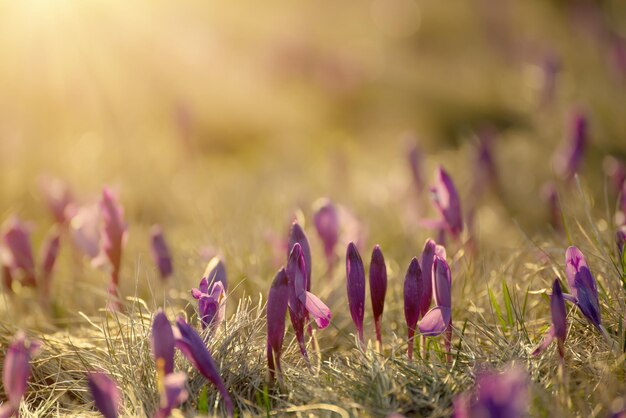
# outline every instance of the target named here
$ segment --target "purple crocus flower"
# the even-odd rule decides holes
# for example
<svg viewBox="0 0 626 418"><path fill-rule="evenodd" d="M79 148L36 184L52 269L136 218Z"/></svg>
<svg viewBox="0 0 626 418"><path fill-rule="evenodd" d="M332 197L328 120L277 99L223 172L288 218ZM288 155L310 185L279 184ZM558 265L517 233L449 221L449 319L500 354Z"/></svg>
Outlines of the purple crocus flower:
<svg viewBox="0 0 626 418"><path fill-rule="evenodd" d="M60 225L66 225L70 217L69 209L73 201L73 197L69 186L62 180L56 178L42 177L39 184L45 202L56 223Z"/></svg>
<svg viewBox="0 0 626 418"><path fill-rule="evenodd" d="M413 354L414 338L416 325L419 319L420 313L420 302L422 294L423 283L422 276L422 271L415 256L411 261L405 276L404 285L404 311L408 332L408 342L407 355L409 359L412 359Z"/></svg>
<svg viewBox="0 0 626 418"><path fill-rule="evenodd" d="M191 291L192 296L198 300L198 310L203 330L210 326L213 330L217 329L225 317L225 311L226 307L225 300L225 290L223 286L223 282L220 280L213 281L209 287L209 279L203 276L198 289L194 288Z"/></svg>
<svg viewBox="0 0 626 418"><path fill-rule="evenodd" d="M290 257L296 243L300 245L303 255L306 268L306 290L310 292L311 286L311 282L312 262L310 246L308 240L304 231L297 221L294 221L289 231L287 247L287 257Z"/></svg>
<svg viewBox="0 0 626 418"><path fill-rule="evenodd" d="M382 348L382 341L381 326L380 322L383 314L385 298L387 289L387 271L384 257L379 245L376 245L373 250L371 260L369 274L369 280L371 301L377 340L380 348Z"/></svg>
<svg viewBox="0 0 626 418"><path fill-rule="evenodd" d="M173 373L174 366L175 340L171 325L166 315L160 308L155 316L152 324L151 337L151 341L152 353L156 364L158 375L163 376Z"/></svg>
<svg viewBox="0 0 626 418"><path fill-rule="evenodd" d="M616 242L618 250L618 253L622 259L623 257L624 252L624 248L626 241L626 225L621 226L616 233Z"/></svg>
<svg viewBox="0 0 626 418"><path fill-rule="evenodd" d="M285 330L285 321L289 298L289 280L286 272L283 267L276 275L272 283L269 293L266 307L267 329L267 357L270 380L272 380L276 371L280 374L281 370L280 361Z"/></svg>
<svg viewBox="0 0 626 418"><path fill-rule="evenodd" d="M422 173L423 159L423 154L420 149L417 145L414 144L409 147L407 154L407 157L413 181L414 184L418 193L421 193L424 188L424 181Z"/></svg>
<svg viewBox="0 0 626 418"><path fill-rule="evenodd" d="M216 282L221 282L225 291L228 287L227 282L227 277L225 265L223 261L220 257L216 256L209 261L205 270L203 274L203 278L206 278L208 283L209 287Z"/></svg>
<svg viewBox="0 0 626 418"><path fill-rule="evenodd" d="M73 241L77 248L82 251L85 256L92 260L92 264L101 263L103 260L97 258L100 251L101 217L100 208L98 204L82 205L76 208L70 222L70 233Z"/></svg>
<svg viewBox="0 0 626 418"><path fill-rule="evenodd" d="M571 117L569 130L570 130L566 139L566 143L560 151L556 155L554 161L556 171L564 180L571 180L579 170L583 159L586 146L588 139L588 125L586 116L579 112L574 112Z"/></svg>
<svg viewBox="0 0 626 418"><path fill-rule="evenodd" d="M365 273L362 260L355 244L351 241L347 247L346 262L347 290L349 307L353 321L357 330L359 341L362 345L364 344L363 331L363 324L365 300Z"/></svg>
<svg viewBox="0 0 626 418"><path fill-rule="evenodd" d="M550 223L555 230L558 231L562 230L562 217L560 204L556 187L553 182L546 182L543 186L541 190L541 196L542 200L546 203L548 211L548 215Z"/></svg>
<svg viewBox="0 0 626 418"><path fill-rule="evenodd" d="M154 261L159 271L161 278L164 280L170 277L173 272L172 258L161 227L158 225L154 225L151 229L150 233L151 237L151 253Z"/></svg>
<svg viewBox="0 0 626 418"><path fill-rule="evenodd" d="M22 283L24 286L35 287L37 286L35 269L35 265L29 233L26 227L18 218L14 217L5 224L3 235L3 239L7 253L7 257L12 273L21 272L22 278Z"/></svg>
<svg viewBox="0 0 626 418"><path fill-rule="evenodd" d="M335 247L339 238L339 215L336 207L330 200L325 199L320 205L314 215L313 219L316 230L324 246L324 251L329 270L331 269L335 259Z"/></svg>
<svg viewBox="0 0 626 418"><path fill-rule="evenodd" d="M54 269L60 246L60 234L54 230L46 239L42 246L41 261L42 259L41 272L41 287L42 297L45 303L48 302L53 269Z"/></svg>
<svg viewBox="0 0 626 418"><path fill-rule="evenodd" d="M597 328L602 332L601 318L596 281L587 264L584 256L580 250L575 246L571 246L566 251L566 275L571 294L564 294L564 298L576 304L585 317Z"/></svg>
<svg viewBox="0 0 626 418"><path fill-rule="evenodd" d="M484 190L497 184L497 178L498 174L493 154L493 144L496 133L492 128L484 128L478 135L478 141L473 161L473 168L474 176L472 190L473 188L473 198L476 199L482 194Z"/></svg>
<svg viewBox="0 0 626 418"><path fill-rule="evenodd" d="M120 406L121 396L116 383L111 377L104 373L100 372L91 372L87 374L88 381L88 385L96 407L105 418L117 418Z"/></svg>
<svg viewBox="0 0 626 418"><path fill-rule="evenodd" d="M461 395L454 400L454 418L520 418L526 416L528 407L528 376L526 371L520 367L512 367L502 373L483 373L477 377L476 384L475 397L468 394Z"/></svg>
<svg viewBox="0 0 626 418"><path fill-rule="evenodd" d="M548 347L555 338L557 339L558 349L559 355L562 360L564 357L564 344L567 334L567 327L565 302L559 280L558 278L554 280L552 294L550 299L550 303L552 324L542 341L532 353L533 357L541 353Z"/></svg>
<svg viewBox="0 0 626 418"><path fill-rule="evenodd" d="M41 344L39 341L29 341L26 337L24 333L20 331L16 335L13 341L9 346L4 361L2 382L8 402L0 408L0 415L5 416L10 416L17 412L22 398L26 392L28 382L31 372L30 361L39 351Z"/></svg>
<svg viewBox="0 0 626 418"><path fill-rule="evenodd" d="M173 329L176 341L176 346L193 366L193 367L216 387L222 396L224 401L224 405L229 416L233 416L234 410L233 403L223 382L212 358L204 342L200 336L182 317L178 317L176 323L177 327Z"/></svg>
<svg viewBox="0 0 626 418"><path fill-rule="evenodd" d="M435 307L429 310L418 324L419 329L422 335L427 336L437 336L445 332L445 349L450 352L452 327L451 312L451 274L450 269L446 260L438 255L436 255L434 261L432 275ZM450 362L450 354L448 358Z"/></svg>
<svg viewBox="0 0 626 418"><path fill-rule="evenodd" d="M306 290L308 286L306 272L305 256L302 248L299 243L295 243L288 260L287 273L289 284L289 301L288 303L291 321L303 356L307 357L306 349L304 343L304 326L310 313L320 330L326 328L330 323L331 317L331 313L329 309L317 296Z"/></svg>
<svg viewBox="0 0 626 418"><path fill-rule="evenodd" d="M172 373L165 376L162 383L162 389L160 395L160 404L159 408L153 418L165 418L169 417L173 409L177 407L187 399L188 393L185 387L187 378L186 374L182 372Z"/></svg>
<svg viewBox="0 0 626 418"><path fill-rule="evenodd" d="M430 308L432 297L432 268L437 249L436 243L431 239L427 239L423 249L420 261L420 266L422 274L422 290L419 305L420 317L424 317ZM445 249L446 248L441 247L440 254L441 257L441 251L445 254ZM445 259L445 255L442 258Z"/></svg>
<svg viewBox="0 0 626 418"><path fill-rule="evenodd" d="M102 216L101 237L101 251L100 258L107 261L111 270L111 283L109 288L109 292L114 298L118 296L119 275L121 264L122 252L123 246L127 236L127 227L124 221L123 209L119 203L117 198L110 189L105 187L103 190L100 206ZM110 306L115 309L120 309L119 302L117 301Z"/></svg>
<svg viewBox="0 0 626 418"><path fill-rule="evenodd" d="M608 155L603 160L603 168L606 176L608 177L611 188L616 195L621 192L623 186L626 181L626 167L622 161L615 157Z"/></svg>
<svg viewBox="0 0 626 418"><path fill-rule="evenodd" d="M437 168L435 175L436 179L435 184L430 190L432 199L436 208L439 212L441 219L433 221L427 219L421 223L425 226L434 229L445 230L455 239L459 236L463 229L463 221L459 195L451 179L445 170L441 166ZM439 241L442 241L440 237Z"/></svg>

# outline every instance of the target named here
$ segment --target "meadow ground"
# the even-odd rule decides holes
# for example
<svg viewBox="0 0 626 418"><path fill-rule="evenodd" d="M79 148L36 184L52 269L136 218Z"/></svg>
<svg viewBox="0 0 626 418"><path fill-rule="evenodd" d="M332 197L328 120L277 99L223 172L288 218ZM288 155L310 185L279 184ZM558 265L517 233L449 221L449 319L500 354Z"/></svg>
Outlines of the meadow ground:
<svg viewBox="0 0 626 418"><path fill-rule="evenodd" d="M239 415L248 416L451 416L453 398L472 389L479 374L516 365L528 372L528 398L523 407L529 416L604 417L626 408L626 265L616 247L616 231L626 222L615 167L626 160L626 10L618 0L601 2L413 0L228 2L26 0L0 3L0 216L5 234L14 216L27 223L36 259L51 229L61 228L61 245L47 298L39 288L23 286L23 272L15 268L15 282L0 295L0 365L18 329L41 342L19 416L98 416L87 386L86 371L103 370L115 379L122 394L121 415L150 417L159 407L159 385L149 342L153 315L162 306L172 322L179 314L200 330L197 305L189 290L198 285L208 261L218 254L227 268L226 320L206 342ZM408 361L403 282L411 257L420 257L426 238L440 239L438 231L425 227L424 220L437 218L430 191L438 165L446 168L459 192L465 227L457 239L446 234L445 244L452 277L452 342L448 357L441 336L417 341L415 359ZM289 319L284 343L282 385L268 385L265 304L272 279L288 257L282 246L293 218L304 227L312 248L312 290L332 311L331 325L306 338L311 365L302 358ZM105 186L115 190L129 231L122 255L119 289L123 310L107 311L109 275L83 255L71 234L78 221L59 228L51 216L41 186L52 177L69 185L77 208L98 202ZM567 304L567 332L562 362L554 344L538 356L530 355L551 325L550 295L555 277L570 294L565 266L565 250L573 244L584 253L597 285L604 335L592 326L576 305ZM389 282L382 324L383 348L377 351L368 286L364 323L366 347L359 349L346 295L345 246L355 239L368 272L371 249L378 243L385 254ZM225 415L222 397L177 353L175 370L187 372L189 397L173 415ZM334 266L328 270L323 245L312 221L323 197L343 208ZM150 253L150 228L156 223L162 227L173 258L174 275L162 281ZM559 170L559 155L566 155L576 114L586 121L585 150L574 155L576 177ZM411 173L408 151L418 146L421 183ZM548 182L554 186L556 207L546 197ZM3 382L0 399L7 403Z"/></svg>

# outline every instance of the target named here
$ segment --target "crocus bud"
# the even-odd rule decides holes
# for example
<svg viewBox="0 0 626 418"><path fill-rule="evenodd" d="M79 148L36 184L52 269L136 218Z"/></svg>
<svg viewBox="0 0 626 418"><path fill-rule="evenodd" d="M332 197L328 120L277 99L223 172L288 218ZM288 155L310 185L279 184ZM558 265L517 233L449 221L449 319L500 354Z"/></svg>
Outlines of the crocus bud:
<svg viewBox="0 0 626 418"><path fill-rule="evenodd" d="M300 245L302 250L306 267L306 281L307 285L306 290L310 292L311 286L311 282L312 262L309 242L304 231L297 221L294 221L290 229L288 237L287 256L289 257L296 243Z"/></svg>
<svg viewBox="0 0 626 418"><path fill-rule="evenodd" d="M567 136L565 145L555 157L554 162L557 173L565 180L571 180L579 170L583 159L588 137L587 119L585 115L581 113L575 113L571 116L568 136Z"/></svg>
<svg viewBox="0 0 626 418"><path fill-rule="evenodd" d="M209 286L207 277L203 277L199 285L199 289L193 288L191 292L192 296L198 300L198 310L202 325L203 330L210 326L213 330L217 329L225 317L225 291L222 281L215 281Z"/></svg>
<svg viewBox="0 0 626 418"><path fill-rule="evenodd" d="M626 182L626 167L622 161L614 157L609 155L603 159L603 167L605 175L608 177L611 188L615 194L619 194L622 189L623 184Z"/></svg>
<svg viewBox="0 0 626 418"><path fill-rule="evenodd" d="M475 400L465 394L461 395L454 400L454 418L521 418L527 416L528 406L528 389L529 379L526 371L520 367L512 367L502 373L484 373L478 376L476 382L476 393Z"/></svg>
<svg viewBox="0 0 626 418"><path fill-rule="evenodd" d="M60 246L60 236L57 231L53 231L47 238L42 247L42 253L41 257L42 263L41 270L42 274L41 278L42 292L47 300L49 294L50 284L54 267L58 254Z"/></svg>
<svg viewBox="0 0 626 418"><path fill-rule="evenodd" d="M112 290L115 290L119 282L119 273L121 264L122 250L127 234L127 227L124 221L123 210L116 197L111 190L105 187L103 190L100 206L102 218L101 237L101 254L105 256L111 268Z"/></svg>
<svg viewBox="0 0 626 418"><path fill-rule="evenodd" d="M407 158L413 181L413 182L418 193L424 190L424 181L422 173L423 159L423 155L420 149L415 144L409 147L407 154Z"/></svg>
<svg viewBox="0 0 626 418"><path fill-rule="evenodd" d="M31 359L38 353L41 345L40 341L29 341L22 331L18 332L13 341L9 346L4 360L3 377L2 381L5 393L11 410L17 411L22 398L26 392L28 380L31 372L30 363Z"/></svg>
<svg viewBox="0 0 626 418"><path fill-rule="evenodd" d="M545 203L547 207L548 217L552 226L556 231L560 231L562 228L562 217L557 190L553 182L548 182L543 185L541 192L541 198Z"/></svg>
<svg viewBox="0 0 626 418"><path fill-rule="evenodd" d="M365 275L363 263L355 244L351 242L347 247L346 262L347 289L349 309L358 334L359 341L362 345L364 343L363 332L363 325L365 298Z"/></svg>
<svg viewBox="0 0 626 418"><path fill-rule="evenodd" d="M162 388L160 395L160 405L158 410L154 416L154 418L165 418L169 417L173 409L177 407L187 399L188 393L185 387L187 377L185 373L181 372L177 373L172 373L164 376Z"/></svg>
<svg viewBox="0 0 626 418"><path fill-rule="evenodd" d="M151 337L151 344L153 357L155 361L159 375L164 376L173 373L174 365L175 340L171 325L166 315L160 308L155 316L152 324Z"/></svg>
<svg viewBox="0 0 626 418"><path fill-rule="evenodd" d="M618 250L618 254L623 258L624 247L626 242L626 225L621 226L616 233L616 242Z"/></svg>
<svg viewBox="0 0 626 418"><path fill-rule="evenodd" d="M48 208L54 219L58 224L63 225L69 221L69 216L68 209L73 201L72 194L67 184L60 179L45 177L40 180L40 189L43 195L44 200Z"/></svg>
<svg viewBox="0 0 626 418"><path fill-rule="evenodd" d="M422 272L417 259L414 257L411 261L405 276L404 285L404 313L408 331L408 342L407 355L409 359L412 359L415 329L420 313L420 301L423 287Z"/></svg>
<svg viewBox="0 0 626 418"><path fill-rule="evenodd" d="M427 313L418 325L421 333L426 336L437 336L444 332L451 323L451 275L449 267L447 263L443 258L436 256L433 266L433 274L432 272L434 295L435 307Z"/></svg>
<svg viewBox="0 0 626 418"><path fill-rule="evenodd" d="M285 330L285 320L289 297L289 280L286 272L283 267L276 275L272 283L269 293L266 307L267 329L267 357L270 380L273 378L275 372L281 373L281 366L280 361Z"/></svg>
<svg viewBox="0 0 626 418"><path fill-rule="evenodd" d="M437 168L436 175L435 184L431 189L431 196L436 208L439 212L445 225L446 230L451 234L453 238L457 238L463 230L463 221L460 203L460 198L452 180L444 169L441 166Z"/></svg>
<svg viewBox="0 0 626 418"><path fill-rule="evenodd" d="M565 269L569 287L572 294L570 298L574 301L584 315L596 328L601 329L601 318L596 281L587 264L584 256L578 248L571 246L566 250L566 265Z"/></svg>
<svg viewBox="0 0 626 418"><path fill-rule="evenodd" d="M151 237L151 253L154 261L159 271L161 278L165 280L171 276L173 271L172 258L168 247L165 240L162 228L158 225L154 225L151 229L150 233Z"/></svg>
<svg viewBox="0 0 626 418"><path fill-rule="evenodd" d="M3 238L10 267L13 272L19 271L22 275L22 285L36 288L35 269L35 265L29 233L25 225L18 219L14 217L7 222L4 227Z"/></svg>
<svg viewBox="0 0 626 418"><path fill-rule="evenodd" d="M562 359L564 356L564 348L563 346L566 338L567 332L566 310L563 295L559 281L556 278L553 284L553 290L550 303L551 311L552 323L554 327L554 333L558 343L558 349Z"/></svg>
<svg viewBox="0 0 626 418"><path fill-rule="evenodd" d="M209 287L216 282L221 282L224 290L227 290L227 277L225 265L221 258L215 256L209 261L205 270L203 274L203 278L206 278L208 283Z"/></svg>
<svg viewBox="0 0 626 418"><path fill-rule="evenodd" d="M289 282L289 308L291 321L304 358L308 358L304 343L304 325L308 319L309 314L311 315L320 329L326 328L329 324L331 319L331 313L329 309L317 296L306 290L308 285L306 277L306 269L304 253L299 243L295 243L289 257L287 269L286 270Z"/></svg>
<svg viewBox="0 0 626 418"><path fill-rule="evenodd" d="M496 132L492 129L483 129L478 135L478 142L472 164L474 174L472 190L473 198L476 199L482 194L484 190L497 184L497 170L493 154L493 143Z"/></svg>
<svg viewBox="0 0 626 418"><path fill-rule="evenodd" d="M176 346L193 366L196 370L215 386L223 397L225 409L228 415L232 417L234 412L234 408L231 399L212 358L199 334L180 316L176 322L176 328L174 328L174 333L176 341Z"/></svg>
<svg viewBox="0 0 626 418"><path fill-rule="evenodd" d="M387 271L384 257L379 245L376 245L372 253L369 274L370 291L374 321L376 332L376 337L380 347L382 347L382 339L380 322L383 314L385 298L387 289Z"/></svg>
<svg viewBox="0 0 626 418"><path fill-rule="evenodd" d="M77 248L82 251L84 255L93 260L97 257L100 251L101 215L99 204L92 204L77 207L70 221L70 233L73 241Z"/></svg>
<svg viewBox="0 0 626 418"><path fill-rule="evenodd" d="M105 373L97 372L92 372L88 374L88 385L96 407L105 418L117 418L120 405L121 398L119 390L115 381Z"/></svg>
<svg viewBox="0 0 626 418"><path fill-rule="evenodd" d="M437 249L436 243L431 239L427 239L424 246L421 257L420 264L422 275L422 290L419 305L420 317L424 317L430 308L432 297L432 268ZM443 249L444 253L445 249Z"/></svg>
<svg viewBox="0 0 626 418"><path fill-rule="evenodd" d="M325 254L329 268L331 267L334 261L334 251L339 238L339 215L336 207L330 200L326 199L319 203L319 207L315 213L313 219L316 230L323 244Z"/></svg>

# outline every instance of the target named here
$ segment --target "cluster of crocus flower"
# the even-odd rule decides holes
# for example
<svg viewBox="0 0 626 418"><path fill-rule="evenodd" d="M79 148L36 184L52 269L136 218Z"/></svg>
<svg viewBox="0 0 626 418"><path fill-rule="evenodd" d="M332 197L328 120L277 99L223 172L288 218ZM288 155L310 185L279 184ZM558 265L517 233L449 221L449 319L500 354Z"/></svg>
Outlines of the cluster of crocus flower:
<svg viewBox="0 0 626 418"><path fill-rule="evenodd" d="M527 373L524 369L518 366L513 366L501 373L485 372L479 374L476 380L476 388L473 393L465 393L456 397L454 401L454 418L520 418L527 415L529 392L528 388L529 380Z"/></svg>
<svg viewBox="0 0 626 418"><path fill-rule="evenodd" d="M3 281L6 289L11 292L13 280L19 280L23 287L39 287L42 303L47 304L49 297L50 286L53 272L60 246L60 234L54 227L44 241L41 248L41 265L37 267L27 226L14 216L6 222L3 228L1 250L1 262L3 266Z"/></svg>
<svg viewBox="0 0 626 418"><path fill-rule="evenodd" d="M23 332L18 332L13 341L8 348L3 365L3 372L2 381L7 401L0 406L0 418L7 418L18 414L19 406L22 398L26 392L28 382L31 372L30 361L39 351L42 344L36 340L28 340Z"/></svg>
<svg viewBox="0 0 626 418"><path fill-rule="evenodd" d="M553 289L550 303L552 323L542 341L531 354L538 355L544 351L555 338L557 340L559 356L564 359L564 344L567 332L565 301L573 302L589 322L606 337L606 332L601 323L601 318L596 281L592 274L582 253L577 247L571 246L566 251L565 261L566 263L565 270L568 284L571 294L563 293L558 278L553 283Z"/></svg>
<svg viewBox="0 0 626 418"><path fill-rule="evenodd" d="M415 257L410 262L404 281L404 309L408 338L407 357L412 360L413 353L414 339L416 328L418 328L423 338L430 336L437 336L446 331L446 348L449 352L449 345L451 334L451 277L450 270L445 259L446 255L444 247L438 245L431 239L427 239L419 262ZM429 309L434 295L435 307Z"/></svg>
<svg viewBox="0 0 626 418"><path fill-rule="evenodd" d="M435 182L430 190L432 199L435 207L439 213L440 218L435 220L423 220L422 225L428 228L439 230L439 236L438 241L444 243L444 232L449 233L453 239L457 239L463 230L463 219L459 196L453 181L443 167L439 166L436 170L435 175Z"/></svg>
<svg viewBox="0 0 626 418"><path fill-rule="evenodd" d="M311 255L307 237L300 225L294 221L289 233L288 244L290 249L286 268L281 268L274 279L269 292L267 306L267 359L271 380L276 372L280 373L281 368L280 360L285 329L284 321L288 310L293 329L302 354L308 362L308 356L304 339L304 328L311 316L319 329L324 329L330 324L331 316L330 309L316 296L311 291ZM313 332L309 324L309 333Z"/></svg>

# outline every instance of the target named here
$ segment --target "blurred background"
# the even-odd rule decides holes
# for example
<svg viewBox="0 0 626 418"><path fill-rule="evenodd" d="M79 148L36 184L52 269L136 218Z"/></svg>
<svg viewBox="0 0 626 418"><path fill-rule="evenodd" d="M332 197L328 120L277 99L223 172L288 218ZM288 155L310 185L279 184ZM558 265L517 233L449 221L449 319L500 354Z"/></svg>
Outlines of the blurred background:
<svg viewBox="0 0 626 418"><path fill-rule="evenodd" d="M589 139L582 171L596 198L602 200L606 182L601 163L606 155L626 157L626 9L621 1L408 0L227 2L213 1L26 0L0 3L0 213L4 220L12 214L34 221L33 238L37 244L51 225L38 186L43 175L64 179L83 202L97 199L104 184L115 188L125 209L130 232L123 268L127 293L155 274L149 258L148 227L160 222L173 250L182 290L198 282L208 255L222 254L235 281L247 276L247 289L264 292L273 272L268 236L284 235L294 213L301 213L310 236L314 233L309 220L314 202L323 195L349 207L365 227L365 249L377 242L394 248L402 266L432 232L422 229L416 219L434 214L425 196L417 198L406 155L413 145L424 155L421 167L425 183L432 183L434 168L440 163L451 173L465 203L472 197L473 163L482 135L491 134L499 187L471 212L480 228L481 245L497 249L517 245L518 227L531 234L550 228L540 193L543 183L554 178L553 156L568 137L572 112L582 112L588 117ZM71 283L58 280L55 286L71 289ZM314 251L321 255L321 243L314 241Z"/></svg>

